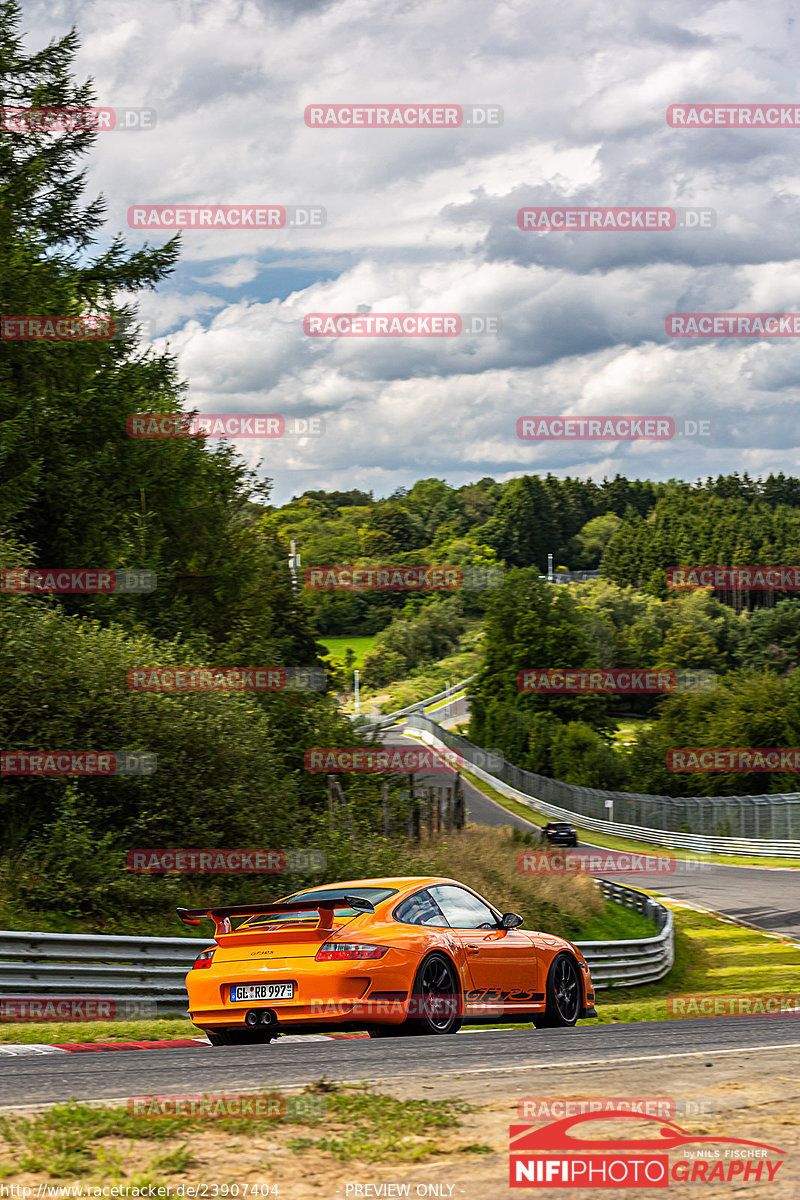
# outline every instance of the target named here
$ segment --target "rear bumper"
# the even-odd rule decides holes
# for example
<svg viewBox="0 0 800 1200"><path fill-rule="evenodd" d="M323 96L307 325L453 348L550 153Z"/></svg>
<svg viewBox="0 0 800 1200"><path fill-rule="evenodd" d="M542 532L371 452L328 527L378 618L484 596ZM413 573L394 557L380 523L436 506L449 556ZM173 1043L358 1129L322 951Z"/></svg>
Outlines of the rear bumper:
<svg viewBox="0 0 800 1200"><path fill-rule="evenodd" d="M200 1028L218 1030L245 1027L247 1012L273 1013L275 1017L268 1022L273 1028L345 1024L349 1022L398 1024L405 1020L415 972L415 958L401 951L391 950L382 960L318 963L312 958L292 959L281 964L258 967L247 961L226 963L223 969L189 972L186 978L190 1019ZM294 998L230 1001L231 985L268 983L291 982L294 986Z"/></svg>

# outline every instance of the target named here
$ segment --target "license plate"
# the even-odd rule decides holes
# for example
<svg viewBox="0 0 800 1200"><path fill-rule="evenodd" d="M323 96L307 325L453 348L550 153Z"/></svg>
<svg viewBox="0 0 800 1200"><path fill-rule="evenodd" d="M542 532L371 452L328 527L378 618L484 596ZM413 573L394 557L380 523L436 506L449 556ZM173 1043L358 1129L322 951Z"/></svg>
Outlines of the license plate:
<svg viewBox="0 0 800 1200"><path fill-rule="evenodd" d="M277 982L272 983L241 985L231 985L230 1002L294 999L294 982Z"/></svg>

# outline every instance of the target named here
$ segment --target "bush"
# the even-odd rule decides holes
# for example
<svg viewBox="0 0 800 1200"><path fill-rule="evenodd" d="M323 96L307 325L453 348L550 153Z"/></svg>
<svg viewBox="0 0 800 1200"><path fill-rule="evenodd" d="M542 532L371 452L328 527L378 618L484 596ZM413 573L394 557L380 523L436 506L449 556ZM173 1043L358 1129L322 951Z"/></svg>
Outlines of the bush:
<svg viewBox="0 0 800 1200"><path fill-rule="evenodd" d="M379 688L407 675L419 665L444 657L455 649L466 626L460 597L449 598L425 603L414 616L396 618L389 627L377 635L374 649L364 659L361 679L365 687Z"/></svg>

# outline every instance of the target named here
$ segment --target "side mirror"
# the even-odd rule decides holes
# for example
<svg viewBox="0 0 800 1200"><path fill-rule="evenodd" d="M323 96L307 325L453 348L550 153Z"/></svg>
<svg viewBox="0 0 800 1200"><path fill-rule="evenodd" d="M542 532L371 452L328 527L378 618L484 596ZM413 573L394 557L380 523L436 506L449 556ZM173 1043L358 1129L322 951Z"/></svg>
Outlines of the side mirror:
<svg viewBox="0 0 800 1200"><path fill-rule="evenodd" d="M523 924L524 919L521 915L511 912L503 913L501 920L501 928L505 930L509 930L517 927Z"/></svg>

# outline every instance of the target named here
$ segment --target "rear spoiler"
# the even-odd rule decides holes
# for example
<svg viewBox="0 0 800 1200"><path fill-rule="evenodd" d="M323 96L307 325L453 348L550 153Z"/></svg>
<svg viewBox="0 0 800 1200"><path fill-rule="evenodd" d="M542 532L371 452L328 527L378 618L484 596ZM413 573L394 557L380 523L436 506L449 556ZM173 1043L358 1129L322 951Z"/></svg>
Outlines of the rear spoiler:
<svg viewBox="0 0 800 1200"><path fill-rule="evenodd" d="M185 925L198 926L204 918L213 919L215 926L215 935L232 932L230 918L241 916L251 917L274 914L286 914L311 910L317 910L320 914L318 929L331 929L333 925L333 913L336 908L345 906L365 912L374 912L374 906L370 900L356 896L346 895L342 897L334 897L313 901L292 901L270 904L245 904L207 909L189 909L180 907L175 911Z"/></svg>

